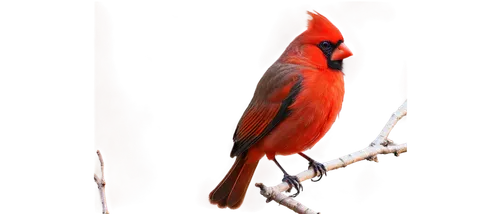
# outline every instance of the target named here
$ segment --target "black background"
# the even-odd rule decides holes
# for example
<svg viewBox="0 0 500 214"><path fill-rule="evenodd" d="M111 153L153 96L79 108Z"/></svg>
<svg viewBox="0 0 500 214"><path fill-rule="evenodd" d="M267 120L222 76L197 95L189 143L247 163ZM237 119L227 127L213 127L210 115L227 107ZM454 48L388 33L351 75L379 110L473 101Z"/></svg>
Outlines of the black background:
<svg viewBox="0 0 500 214"><path fill-rule="evenodd" d="M155 213L160 210L180 209L190 213L207 213L206 209L199 208L191 209L193 184L198 184L204 179L215 179L227 165L223 158L223 152L227 151L232 128L232 112L238 112L247 99L249 80L255 79L258 56L273 22L283 8L295 7L303 2L282 1L278 3L263 1L194 4L182 6L153 3L149 1L123 0L112 2L113 22L120 25L120 75L119 80L123 87L128 89L128 97L134 97L139 108L149 105L153 116L153 122L147 131L145 141L153 146L150 150L159 157L160 144L167 177L162 190L158 184L133 208L120 209L121 213ZM367 128L375 128L375 121L385 119L382 113L391 111L391 105L399 102L398 86L400 62L408 60L411 29L409 21L410 8L406 1L392 1L392 6L400 11L393 24L369 24L357 35L368 50L368 62L353 86L353 112L345 113L345 128L337 129L328 151L342 152L344 144L367 143ZM383 186L372 199L358 204L353 198L352 177L329 177L328 182L317 185L322 208L328 207L330 212L341 210L382 210L395 209L406 206L415 196L415 164L419 153L411 153L408 161L385 161L385 169L378 169L377 174ZM408 121L410 129L401 129L401 135L414 139L418 124L417 120ZM417 96L417 85L412 83L410 70L410 96ZM330 3L323 1L312 1L313 7L320 7ZM278 213L279 209L266 209L266 213Z"/></svg>

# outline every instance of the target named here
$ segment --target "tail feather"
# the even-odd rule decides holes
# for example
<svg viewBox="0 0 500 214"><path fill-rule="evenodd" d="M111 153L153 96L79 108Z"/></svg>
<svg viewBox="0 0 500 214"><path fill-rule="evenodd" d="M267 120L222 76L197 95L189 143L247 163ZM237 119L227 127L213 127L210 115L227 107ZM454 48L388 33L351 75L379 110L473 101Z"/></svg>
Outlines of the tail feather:
<svg viewBox="0 0 500 214"><path fill-rule="evenodd" d="M228 197L227 202L227 206L234 209L239 207L242 203L244 199L247 189L252 178L255 170L257 166L258 162L254 162L256 163L246 164L241 171L237 182L234 186Z"/></svg>
<svg viewBox="0 0 500 214"><path fill-rule="evenodd" d="M220 202L226 198L234 185L242 168L245 162L241 159L243 158L238 157L232 167L221 182L218 185L210 194L209 197L211 203L216 204L221 204L218 202Z"/></svg>
<svg viewBox="0 0 500 214"><path fill-rule="evenodd" d="M255 170L258 164L258 161L253 163L247 163L246 154L238 156L238 157L232 167L229 171L225 177L214 190L210 193L209 197L210 203L218 205L218 207L223 208L228 207L232 209L236 209L241 205L243 201L248 187Z"/></svg>

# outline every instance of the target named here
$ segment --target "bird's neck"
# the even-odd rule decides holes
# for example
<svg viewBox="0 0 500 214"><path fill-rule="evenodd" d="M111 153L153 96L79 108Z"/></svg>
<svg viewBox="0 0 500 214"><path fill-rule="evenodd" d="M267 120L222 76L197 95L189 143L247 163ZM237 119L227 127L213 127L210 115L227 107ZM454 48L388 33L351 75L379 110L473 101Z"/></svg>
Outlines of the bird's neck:
<svg viewBox="0 0 500 214"><path fill-rule="evenodd" d="M310 45L301 45L297 42L292 42L283 53L277 61L284 64L294 64L316 69L318 70L322 70L334 72L338 72L342 73L342 70L334 69L329 68L327 60L323 54L318 50Z"/></svg>
<svg viewBox="0 0 500 214"><path fill-rule="evenodd" d="M316 69L323 70L323 67L325 67L325 66L321 66L314 62L304 57L296 56L291 56L286 58L278 61L281 63L286 64L294 64L302 66Z"/></svg>

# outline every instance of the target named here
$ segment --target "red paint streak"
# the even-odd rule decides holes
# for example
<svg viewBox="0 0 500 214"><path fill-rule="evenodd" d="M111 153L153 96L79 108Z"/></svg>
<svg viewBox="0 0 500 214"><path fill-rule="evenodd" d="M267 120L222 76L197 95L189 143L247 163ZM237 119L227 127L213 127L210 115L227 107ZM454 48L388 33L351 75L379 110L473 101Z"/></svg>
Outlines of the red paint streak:
<svg viewBox="0 0 500 214"><path fill-rule="evenodd" d="M108 183L108 201L113 209L127 205L140 199L150 189L155 178L153 171L153 166L148 160L146 151L143 142L143 133L152 120L152 115L148 111L147 107L142 110L137 110L134 103L132 103L118 82L118 78L114 63L113 50L113 25L111 21L111 15L101 1L94 1L94 18L95 22L94 35L95 71L94 86L95 142L95 147L101 149L107 164Z"/></svg>
<svg viewBox="0 0 500 214"><path fill-rule="evenodd" d="M346 39L352 46L356 52L356 55L352 58L346 61L348 65L348 69L346 69L346 79L349 84L355 80L364 65L365 54L365 50L362 44L356 35L355 29L362 29L367 21L376 20L387 22L393 22L396 12L396 11L389 3L372 0L359 0L353 1L351 0L347 1L343 1L335 4L326 5L320 9L331 16L344 31Z"/></svg>
<svg viewBox="0 0 500 214"><path fill-rule="evenodd" d="M364 170L359 173L358 176L354 182L354 187L356 191L356 195L358 199L358 203L364 200L373 193L380 183L375 175L374 166L370 165L371 166L366 166Z"/></svg>

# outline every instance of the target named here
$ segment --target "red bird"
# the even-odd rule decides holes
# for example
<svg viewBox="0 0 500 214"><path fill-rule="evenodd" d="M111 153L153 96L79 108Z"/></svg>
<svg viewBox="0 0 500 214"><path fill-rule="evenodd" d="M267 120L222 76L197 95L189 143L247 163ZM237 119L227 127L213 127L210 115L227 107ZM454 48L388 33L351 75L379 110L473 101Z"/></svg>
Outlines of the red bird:
<svg viewBox="0 0 500 214"><path fill-rule="evenodd" d="M232 209L238 208L242 203L249 184L260 159L265 155L269 160L273 160L284 173L283 181L288 183L297 190L296 196L302 187L297 177L289 175L276 160L276 155L289 155L297 153L309 161L309 167L314 169L320 180L326 172L325 166L302 153L312 147L323 137L333 124L341 109L344 95L344 82L342 68L343 59L349 57L352 53L345 44L342 34L328 19L318 13L307 12L313 18L308 21L308 28L291 42L279 59L267 70L260 80L251 101L240 120L233 137L234 144L231 152L230 157L237 157L234 164L225 177L209 195L210 203L216 204L221 208L228 207Z"/></svg>

